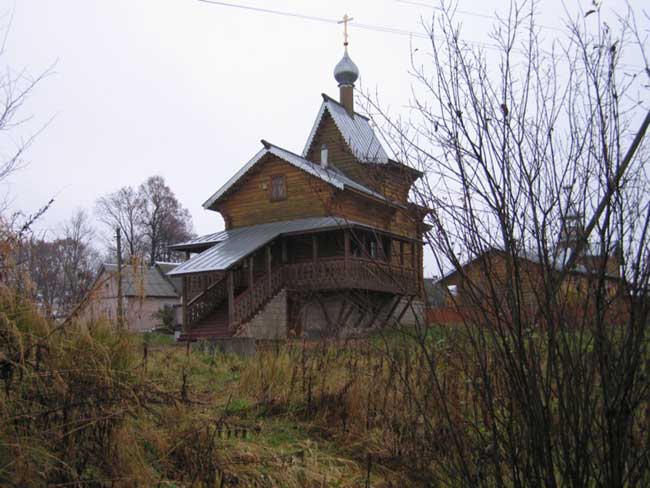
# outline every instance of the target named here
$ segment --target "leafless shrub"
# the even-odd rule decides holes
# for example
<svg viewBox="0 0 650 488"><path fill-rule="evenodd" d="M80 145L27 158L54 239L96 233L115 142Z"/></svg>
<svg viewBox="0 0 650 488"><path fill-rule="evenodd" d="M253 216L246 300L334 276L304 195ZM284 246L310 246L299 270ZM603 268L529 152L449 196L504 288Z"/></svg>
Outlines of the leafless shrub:
<svg viewBox="0 0 650 488"><path fill-rule="evenodd" d="M410 120L393 120L375 99L366 100L381 119L400 159L427 173L414 197L430 210L426 240L445 285L456 287L447 300L460 317L452 350L436 351L424 333L408 333L419 347L422 380L430 385L443 426L427 423L430 404L419 403L408 376L400 378L414 409L422 415L430 436L442 427L448 456L435 459L446 484L472 486L645 486L650 479L646 412L649 404L648 357L648 227L650 220L647 167L648 67L627 65L630 51L647 49L631 10L618 19L616 29L606 23L598 10L566 24L565 36L547 46L543 44L533 2L514 3L495 25L488 50L464 43L451 9L445 8L429 27L430 49L426 56L413 52L412 69L415 80ZM402 357L387 343L386 352L394 363Z"/></svg>

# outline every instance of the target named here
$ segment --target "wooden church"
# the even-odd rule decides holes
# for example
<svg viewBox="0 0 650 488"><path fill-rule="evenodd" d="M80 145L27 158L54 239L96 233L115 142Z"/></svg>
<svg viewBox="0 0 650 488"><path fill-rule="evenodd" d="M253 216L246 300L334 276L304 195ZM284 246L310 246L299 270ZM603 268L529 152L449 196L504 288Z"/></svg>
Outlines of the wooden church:
<svg viewBox="0 0 650 488"><path fill-rule="evenodd" d="M261 149L231 178L204 203L203 208L221 213L226 230L174 245L173 249L185 252L188 259L168 274L174 277L182 277L182 339L191 340L233 336L275 339L298 337L310 338L362 334L370 329L398 323L413 323L422 319L423 269L422 240L424 209L408 201L409 190L421 173L389 157L368 119L354 110L354 84L359 75L358 68L348 55L346 38L344 56L334 69L334 76L340 88L339 101L325 95L302 154L297 154L263 140Z"/></svg>

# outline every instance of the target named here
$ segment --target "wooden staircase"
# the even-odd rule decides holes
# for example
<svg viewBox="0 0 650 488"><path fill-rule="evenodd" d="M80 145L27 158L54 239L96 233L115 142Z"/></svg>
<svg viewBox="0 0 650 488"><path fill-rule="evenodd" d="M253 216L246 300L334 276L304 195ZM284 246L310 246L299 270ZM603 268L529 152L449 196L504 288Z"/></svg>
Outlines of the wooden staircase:
<svg viewBox="0 0 650 488"><path fill-rule="evenodd" d="M179 337L179 341L191 341L229 337L233 336L239 326L251 319L265 308L267 303L277 295L282 284L282 268L278 267L271 273L271 279L266 275L260 277L254 282L252 287L245 286L239 280L234 283L234 297L232 314L230 313L227 296L228 292L227 288L228 284L227 279L222 279L212 284L188 303L186 318L188 326L183 334Z"/></svg>
<svg viewBox="0 0 650 488"><path fill-rule="evenodd" d="M186 324L185 333L180 336L179 340L190 341L233 336L241 326L251 320L284 288L303 290L322 290L342 288L355 288L393 293L403 296L417 294L417 278L412 271L399 267L358 259L351 260L334 259L321 261L317 263L310 262L277 266L268 273L259 277L251 284L244 279L241 273L223 277L210 284L188 303L184 320ZM229 299L229 285L232 295Z"/></svg>
<svg viewBox="0 0 650 488"><path fill-rule="evenodd" d="M222 304L224 305L206 317L196 323L191 325L189 331L181 335L179 341L193 341L206 339L228 337L232 335L229 328L227 304Z"/></svg>

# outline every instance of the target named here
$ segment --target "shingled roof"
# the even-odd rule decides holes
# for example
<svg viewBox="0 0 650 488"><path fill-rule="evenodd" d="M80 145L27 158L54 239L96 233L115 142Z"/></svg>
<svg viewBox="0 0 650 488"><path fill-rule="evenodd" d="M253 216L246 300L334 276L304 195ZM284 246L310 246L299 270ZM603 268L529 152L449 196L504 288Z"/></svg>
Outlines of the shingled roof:
<svg viewBox="0 0 650 488"><path fill-rule="evenodd" d="M124 297L137 296L164 298L178 297L179 293L170 279L165 275L176 267L177 263L158 263L153 267L124 265L122 268L122 288ZM112 263L104 263L101 268L99 275L104 271L112 274L117 273L117 265Z"/></svg>

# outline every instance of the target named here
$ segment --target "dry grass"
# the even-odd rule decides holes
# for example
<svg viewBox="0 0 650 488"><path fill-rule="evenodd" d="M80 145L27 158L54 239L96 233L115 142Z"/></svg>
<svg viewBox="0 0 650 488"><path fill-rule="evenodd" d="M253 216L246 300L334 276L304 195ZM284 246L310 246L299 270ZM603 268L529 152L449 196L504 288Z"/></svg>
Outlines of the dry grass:
<svg viewBox="0 0 650 488"><path fill-rule="evenodd" d="M461 463L479 479L490 480L490 456L500 455L491 445L487 419L497 419L497 433L509 434L523 457L525 444L517 439L518 432L505 430L517 412L496 363L468 354L459 330L436 331L416 342L403 333L351 343L289 343L264 349L251 359L212 354L177 346L148 347L139 337L116 333L110 324L95 324L87 330L73 325L58 331L40 317L33 305L0 285L0 486L202 486L319 487L461 486L468 483L455 469ZM485 392L481 372L492 378L495 411L490 418L481 399Z"/></svg>
<svg viewBox="0 0 650 488"><path fill-rule="evenodd" d="M304 374L292 364L301 353L293 347L264 353L250 360L203 353L172 346L145 351L143 342L130 334L115 332L111 324L98 323L84 329L73 324L60 331L40 317L34 306L4 286L0 288L0 371L0 485L7 486L341 486L401 486L402 475L371 459L369 468L363 437L355 426L356 440L344 446L341 442L354 439L350 431L339 437L338 428L328 429L328 423L339 426L337 401L353 404L356 385L349 381L350 363L343 369L334 368L334 348L316 352L304 363L309 372ZM316 368L332 368L332 374L326 382L316 380ZM312 399L302 404L308 381Z"/></svg>

